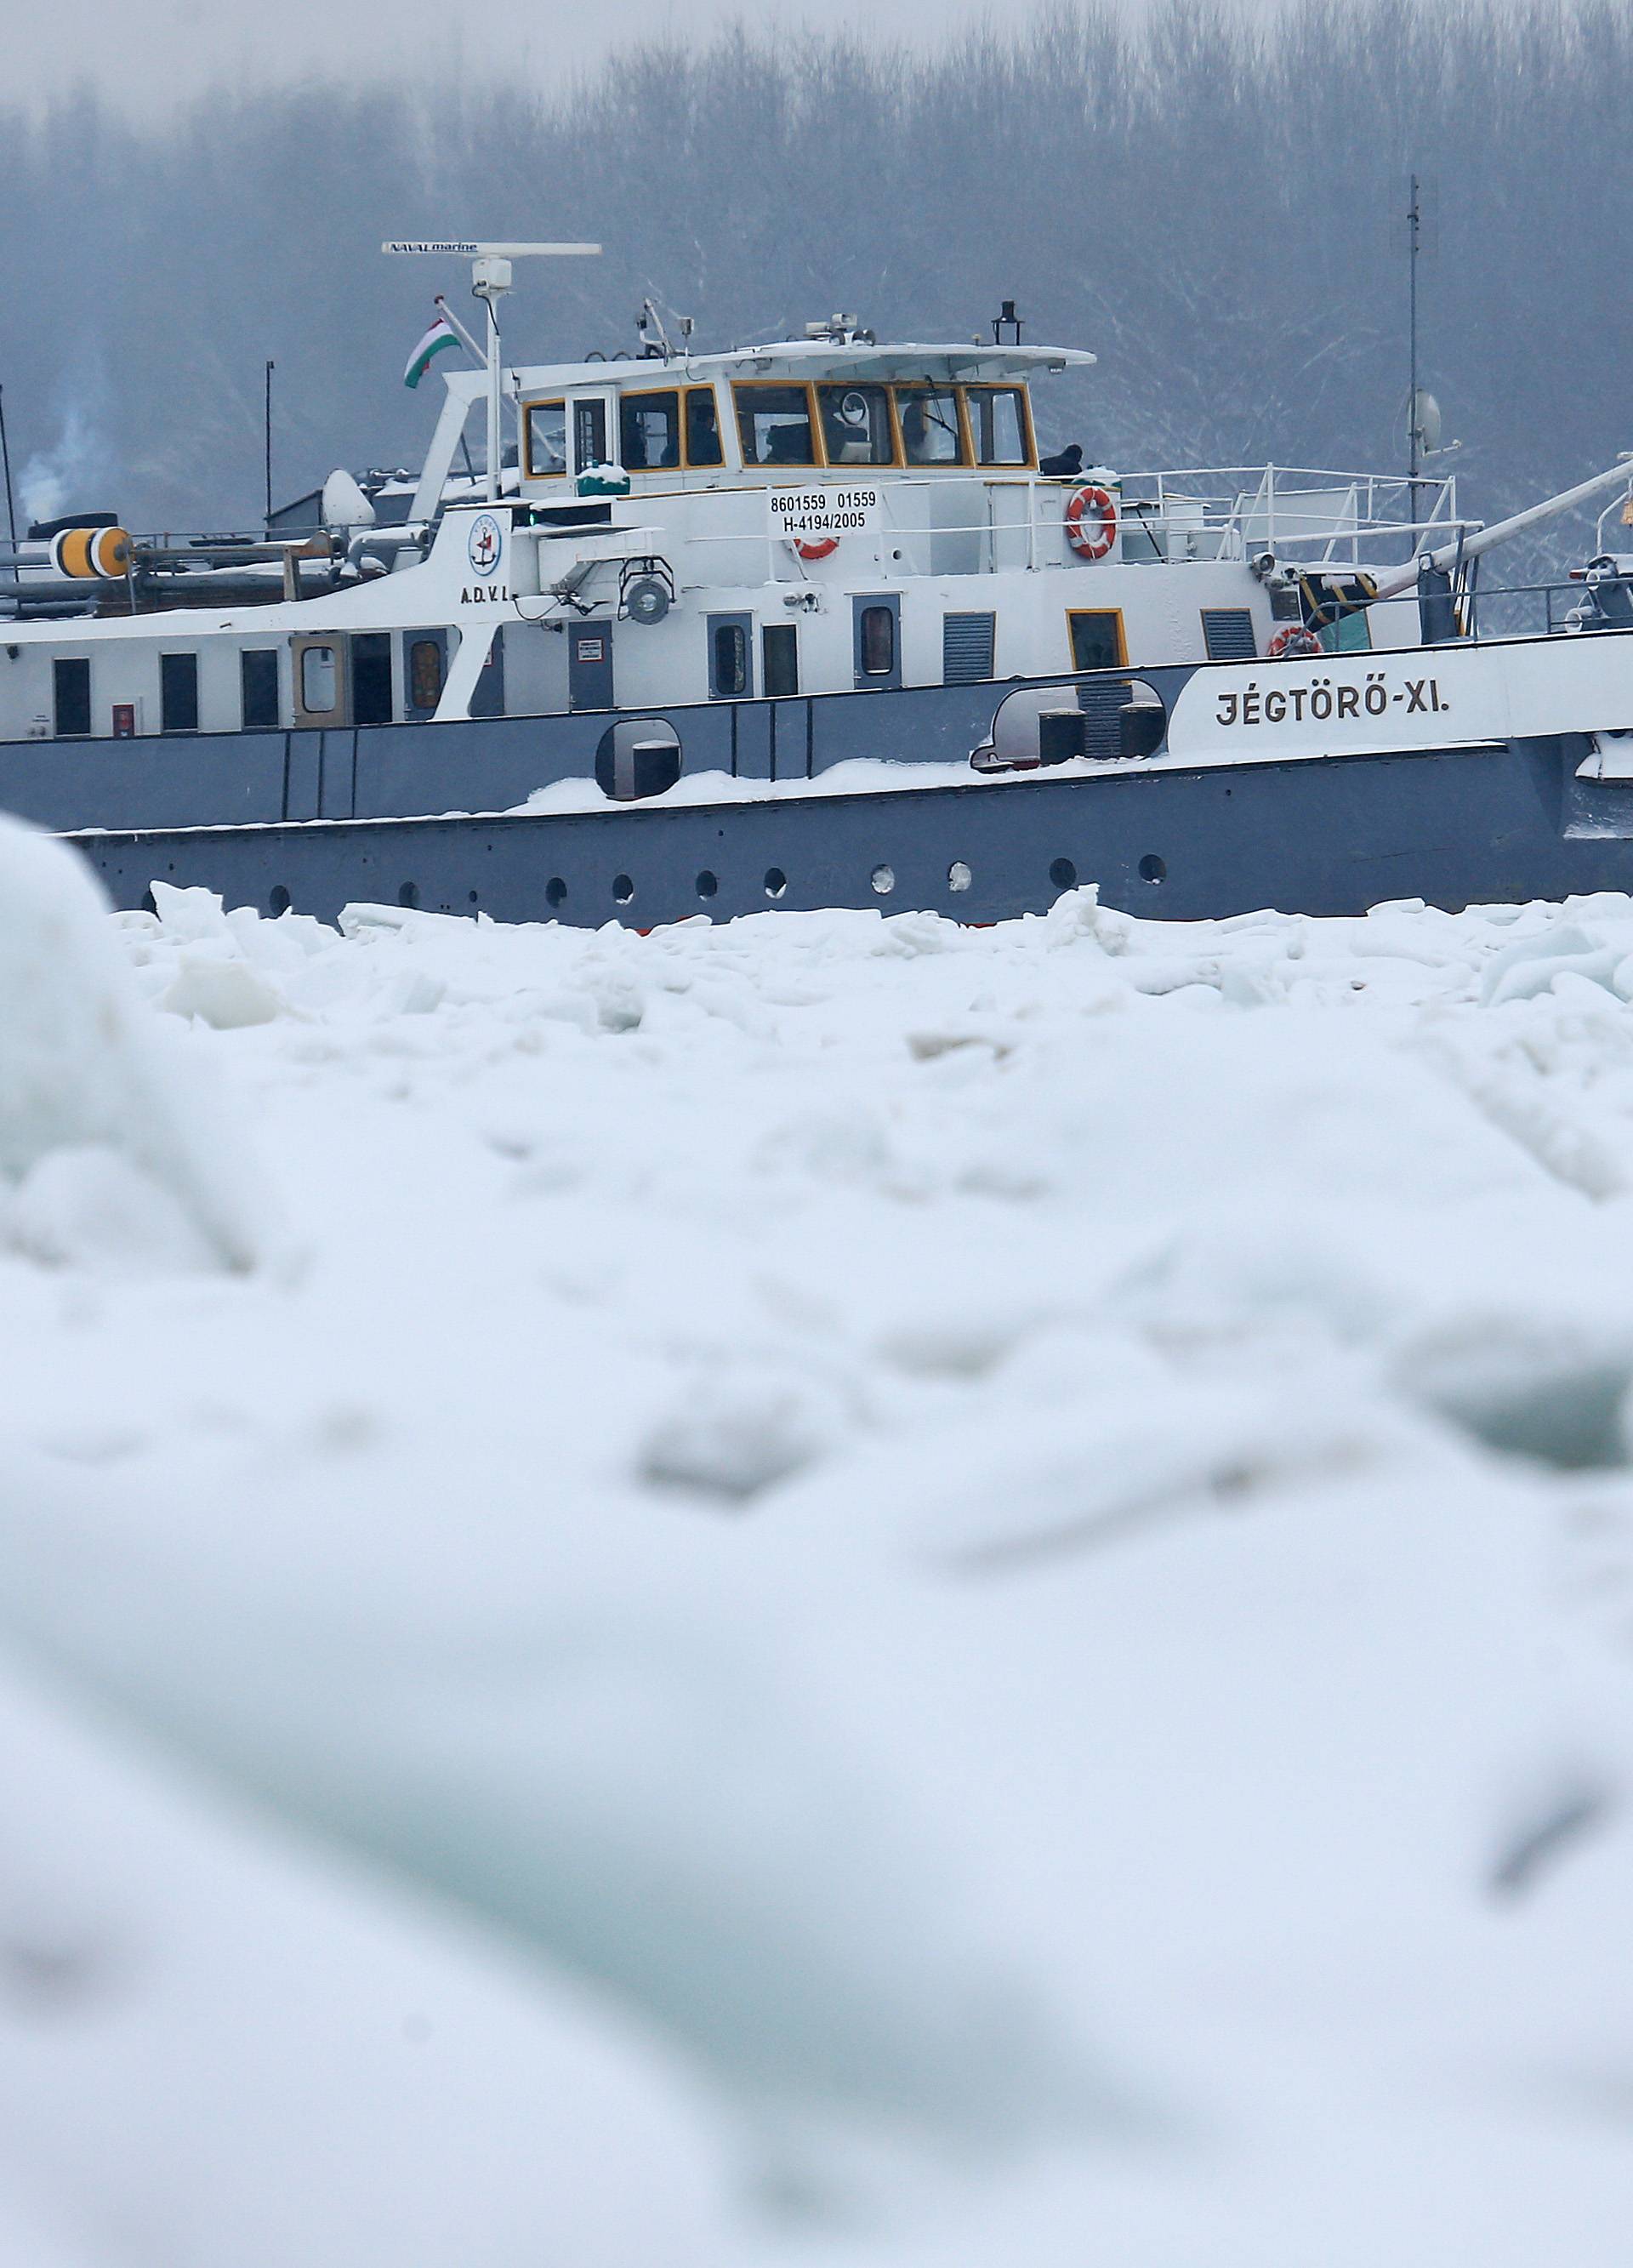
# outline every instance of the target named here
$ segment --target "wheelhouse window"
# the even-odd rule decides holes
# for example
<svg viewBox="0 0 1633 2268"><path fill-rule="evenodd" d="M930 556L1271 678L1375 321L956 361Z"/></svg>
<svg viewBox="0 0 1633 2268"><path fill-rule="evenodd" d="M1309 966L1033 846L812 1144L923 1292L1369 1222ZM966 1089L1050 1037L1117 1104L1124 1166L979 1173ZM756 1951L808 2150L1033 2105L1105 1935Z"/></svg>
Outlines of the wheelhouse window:
<svg viewBox="0 0 1633 2268"><path fill-rule="evenodd" d="M983 466L1026 466L1032 460L1023 390L1018 387L970 387L965 393L976 462Z"/></svg>
<svg viewBox="0 0 1633 2268"><path fill-rule="evenodd" d="M824 383L815 388L828 463L833 466L854 464L889 464L895 459L888 389L879 385Z"/></svg>
<svg viewBox="0 0 1633 2268"><path fill-rule="evenodd" d="M280 725L278 653L273 649L246 649L240 654L241 720L244 730L275 729Z"/></svg>
<svg viewBox="0 0 1633 2268"><path fill-rule="evenodd" d="M192 652L160 655L161 730L166 733L190 733L198 730L197 656Z"/></svg>
<svg viewBox="0 0 1633 2268"><path fill-rule="evenodd" d="M526 410L526 454L527 472L530 477L553 476L566 472L566 418L563 401L530 402Z"/></svg>
<svg viewBox="0 0 1633 2268"><path fill-rule="evenodd" d="M57 737L85 737L91 735L91 696L89 658L56 658L53 663L55 731Z"/></svg>
<svg viewBox="0 0 1633 2268"><path fill-rule="evenodd" d="M725 461L715 394L711 386L690 387L686 391L686 453L688 465L697 468L718 467Z"/></svg>
<svg viewBox="0 0 1633 2268"><path fill-rule="evenodd" d="M897 387L894 392L906 462L911 466L968 464L968 460L955 389L925 387Z"/></svg>
<svg viewBox="0 0 1633 2268"><path fill-rule="evenodd" d="M813 465L815 461L809 393L805 386L779 386L754 383L732 387L745 465L753 466Z"/></svg>
<svg viewBox="0 0 1633 2268"><path fill-rule="evenodd" d="M629 472L677 468L680 462L680 394L675 389L622 396L620 409L622 465Z"/></svg>
<svg viewBox="0 0 1633 2268"><path fill-rule="evenodd" d="M893 607L874 604L862 609L859 618L859 667L863 676L889 676L894 673L895 654L895 617Z"/></svg>

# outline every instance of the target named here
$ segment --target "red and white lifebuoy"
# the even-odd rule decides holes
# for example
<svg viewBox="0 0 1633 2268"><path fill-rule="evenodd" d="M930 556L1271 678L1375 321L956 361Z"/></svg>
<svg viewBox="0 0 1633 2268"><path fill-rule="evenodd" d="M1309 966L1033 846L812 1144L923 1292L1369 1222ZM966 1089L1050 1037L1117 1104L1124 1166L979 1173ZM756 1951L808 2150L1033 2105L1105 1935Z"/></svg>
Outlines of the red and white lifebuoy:
<svg viewBox="0 0 1633 2268"><path fill-rule="evenodd" d="M813 562L824 559L837 549L840 538L834 536L809 539L797 537L790 539L793 549L803 561Z"/></svg>
<svg viewBox="0 0 1633 2268"><path fill-rule="evenodd" d="M1112 495L1106 488L1092 483L1076 490L1064 507L1064 526L1068 543L1080 556L1093 562L1105 557L1112 549L1117 535L1117 505Z"/></svg>
<svg viewBox="0 0 1633 2268"><path fill-rule="evenodd" d="M1273 636L1266 650L1266 658L1272 659L1313 657L1325 652L1318 637L1303 624L1289 624Z"/></svg>

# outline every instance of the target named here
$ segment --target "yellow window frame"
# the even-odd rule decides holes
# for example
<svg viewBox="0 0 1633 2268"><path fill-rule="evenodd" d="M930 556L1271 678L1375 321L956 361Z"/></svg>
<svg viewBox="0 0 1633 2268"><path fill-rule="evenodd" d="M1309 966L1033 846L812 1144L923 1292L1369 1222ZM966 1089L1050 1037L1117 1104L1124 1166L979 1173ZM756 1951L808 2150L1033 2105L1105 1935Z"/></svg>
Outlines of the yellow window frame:
<svg viewBox="0 0 1633 2268"><path fill-rule="evenodd" d="M973 469L975 465L971 432L964 397L965 388L953 382L927 379L893 381L890 387L893 423L895 431L898 462L916 475L923 473L953 473ZM958 422L960 455L953 463L909 463L905 454L905 438L901 421L900 394L927 394L953 396Z"/></svg>
<svg viewBox="0 0 1633 2268"><path fill-rule="evenodd" d="M681 385L680 425L681 460L686 469L719 471L725 468L724 426L719 417L719 404L717 389L712 381L693 382ZM714 459L694 464L689 449L690 415L689 410L690 397L696 394L707 394L715 408L717 454Z"/></svg>
<svg viewBox="0 0 1633 2268"><path fill-rule="evenodd" d="M636 468L639 471L666 472L687 468L685 394L689 389L678 381L667 386L621 390L618 396L619 412L619 463L622 464L622 409L625 403L635 403L663 394L675 397L679 454L675 467Z"/></svg>
<svg viewBox="0 0 1633 2268"><path fill-rule="evenodd" d="M821 423L820 404L813 430L825 468L858 478L882 469L901 468L905 463L904 444L897 416L894 381L873 379L826 379L810 381L813 404L818 387L824 385L846 386L876 386L885 394L892 441L892 454L889 460L870 464L835 463L827 455L826 435Z"/></svg>
<svg viewBox="0 0 1633 2268"><path fill-rule="evenodd" d="M1071 608L1065 610L1070 664L1075 673L1081 667L1076 658L1076 644L1072 626L1076 620L1092 618L1099 620L1111 619L1114 624L1117 652L1115 661L1107 666L1122 671L1129 666L1128 652L1123 613L1122 608Z"/></svg>
<svg viewBox="0 0 1633 2268"><path fill-rule="evenodd" d="M1036 469L1037 453L1028 387L1024 381L984 381L961 385L959 389L971 464L976 470L1019 472ZM1022 422L1026 455L1020 464L984 465L975 446L975 426L970 413L969 396L975 394L991 394L1000 392L1019 394L1022 407Z"/></svg>
<svg viewBox="0 0 1633 2268"><path fill-rule="evenodd" d="M827 468L827 458L822 453L822 438L813 386L811 381L783 379L731 380L732 408L740 457L745 469L756 472ZM738 412L739 394L771 387L783 392L799 391L805 396L808 426L813 447L820 453L808 460L791 460L771 466L747 458L744 449L741 421Z"/></svg>

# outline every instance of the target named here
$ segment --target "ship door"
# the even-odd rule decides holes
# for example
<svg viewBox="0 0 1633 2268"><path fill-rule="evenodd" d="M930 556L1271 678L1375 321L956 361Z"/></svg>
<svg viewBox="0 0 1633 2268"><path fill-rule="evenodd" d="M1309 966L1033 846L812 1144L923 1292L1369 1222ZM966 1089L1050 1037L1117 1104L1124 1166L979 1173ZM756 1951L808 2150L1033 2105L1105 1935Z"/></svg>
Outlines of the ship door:
<svg viewBox="0 0 1633 2268"><path fill-rule="evenodd" d="M614 706L611 621L571 624L567 632L569 645L569 705L571 710L607 710Z"/></svg>
<svg viewBox="0 0 1633 2268"><path fill-rule="evenodd" d="M298 728L339 728L350 724L350 659L348 637L343 634L298 635L291 640L293 694L292 723Z"/></svg>
<svg viewBox="0 0 1633 2268"><path fill-rule="evenodd" d="M569 411L570 452L570 470L576 478L595 468L614 461L614 445L613 438L613 396L606 392L570 396Z"/></svg>
<svg viewBox="0 0 1633 2268"><path fill-rule="evenodd" d="M899 688L902 683L900 644L900 596L893 593L853 597L853 644L856 688L859 689Z"/></svg>

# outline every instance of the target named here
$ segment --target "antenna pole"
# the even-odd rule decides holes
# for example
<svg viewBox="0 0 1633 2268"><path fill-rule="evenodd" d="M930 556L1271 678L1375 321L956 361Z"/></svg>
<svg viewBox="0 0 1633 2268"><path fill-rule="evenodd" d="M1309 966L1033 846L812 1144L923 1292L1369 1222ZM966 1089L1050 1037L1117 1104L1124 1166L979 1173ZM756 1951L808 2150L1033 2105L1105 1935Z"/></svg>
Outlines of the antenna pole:
<svg viewBox="0 0 1633 2268"><path fill-rule="evenodd" d="M416 241L386 241L380 249L386 254L427 254L469 258L473 264L472 295L484 301L487 312L488 438L487 501L497 501L501 484L501 432L503 384L497 302L512 286L512 261L516 257L595 255L602 247L590 243Z"/></svg>
<svg viewBox="0 0 1633 2268"><path fill-rule="evenodd" d="M11 543L14 555L17 548L17 527L11 469L4 410L4 388L0 387L0 460L4 465L4 477Z"/></svg>
<svg viewBox="0 0 1633 2268"><path fill-rule="evenodd" d="M276 364L271 358L265 362L264 380L264 463L265 482L265 517L267 526L270 526L273 506L272 470L272 380Z"/></svg>
<svg viewBox="0 0 1633 2268"><path fill-rule="evenodd" d="M1421 432L1418 379L1417 325L1417 281L1421 229L1420 179L1415 173L1410 178L1409 277L1409 516L1416 529L1419 516Z"/></svg>
<svg viewBox="0 0 1633 2268"><path fill-rule="evenodd" d="M483 299L487 313L487 369L488 372L486 497L489 503L499 497L502 419L501 340L497 309L497 298L511 287L511 271L510 261L491 255L474 261L473 295Z"/></svg>

